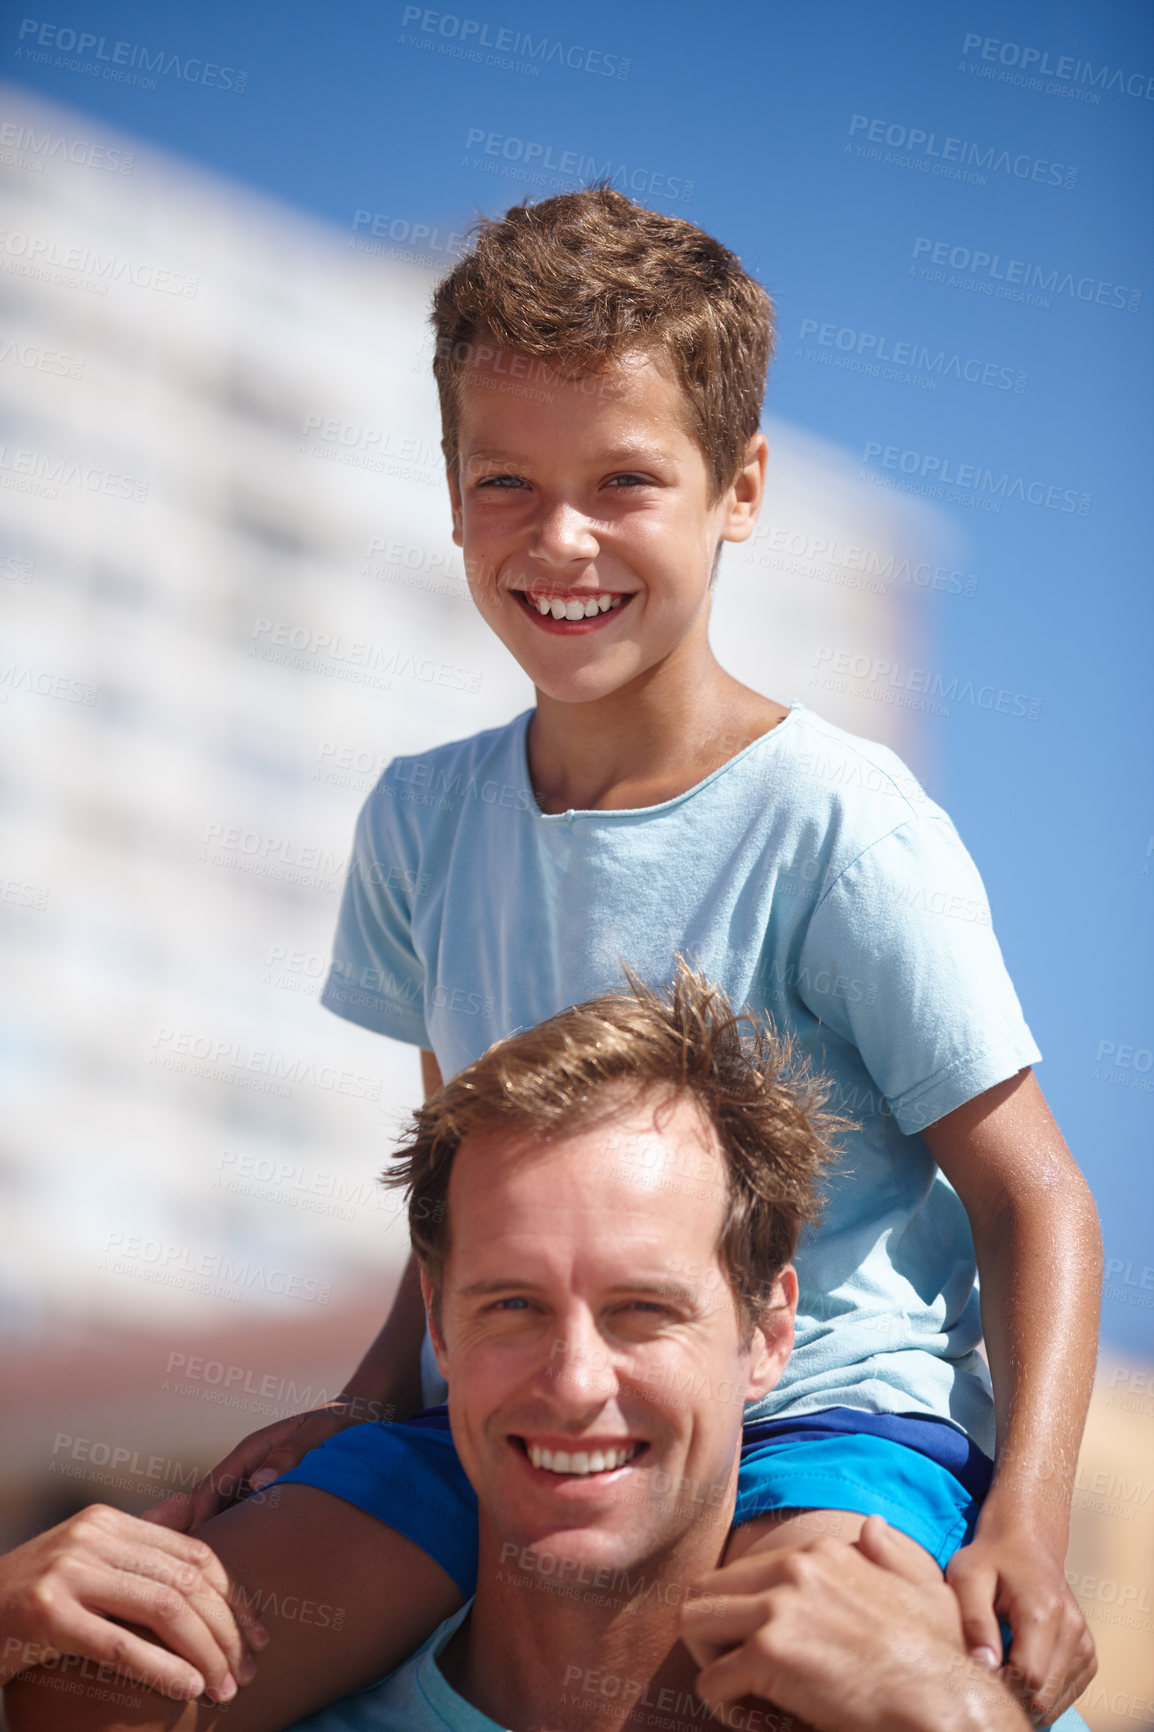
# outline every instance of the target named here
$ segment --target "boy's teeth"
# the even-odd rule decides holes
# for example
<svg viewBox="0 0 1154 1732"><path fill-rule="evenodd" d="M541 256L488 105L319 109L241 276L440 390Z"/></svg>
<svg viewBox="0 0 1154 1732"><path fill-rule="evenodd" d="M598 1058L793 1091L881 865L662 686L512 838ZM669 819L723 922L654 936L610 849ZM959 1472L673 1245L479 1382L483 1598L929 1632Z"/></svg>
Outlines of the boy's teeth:
<svg viewBox="0 0 1154 1732"><path fill-rule="evenodd" d="M528 1451L532 1463L535 1467L556 1473L584 1476L591 1474L614 1470L624 1465L636 1451L636 1446L604 1450L567 1452L550 1450L536 1445L530 1445Z"/></svg>
<svg viewBox="0 0 1154 1732"><path fill-rule="evenodd" d="M572 597L567 599L539 597L535 598L535 604L542 618L551 615L555 619L567 619L571 621L594 617L598 614L620 606L625 598L604 593L583 597Z"/></svg>

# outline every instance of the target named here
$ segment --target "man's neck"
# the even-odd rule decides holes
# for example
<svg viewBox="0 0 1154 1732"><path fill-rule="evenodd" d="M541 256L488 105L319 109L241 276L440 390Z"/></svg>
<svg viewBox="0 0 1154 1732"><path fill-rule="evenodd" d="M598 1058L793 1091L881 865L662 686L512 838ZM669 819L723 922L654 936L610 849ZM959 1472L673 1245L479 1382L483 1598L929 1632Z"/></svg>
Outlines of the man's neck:
<svg viewBox="0 0 1154 1732"><path fill-rule="evenodd" d="M520 1732L626 1732L648 1725L700 1721L703 1706L692 1689L697 1669L678 1638L679 1611L690 1583L720 1563L729 1523L690 1536L673 1554L629 1568L551 1568L548 1554L521 1552L501 1562L501 1548L483 1534L477 1596L470 1616L439 1659L440 1668L455 1691L501 1727Z"/></svg>

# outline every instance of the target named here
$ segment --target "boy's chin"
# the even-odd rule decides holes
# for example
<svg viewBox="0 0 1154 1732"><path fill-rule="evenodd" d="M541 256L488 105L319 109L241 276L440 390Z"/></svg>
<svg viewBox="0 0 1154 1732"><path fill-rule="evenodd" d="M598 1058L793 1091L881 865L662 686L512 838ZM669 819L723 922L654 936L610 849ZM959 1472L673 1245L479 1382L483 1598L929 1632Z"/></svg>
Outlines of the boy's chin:
<svg viewBox="0 0 1154 1732"><path fill-rule="evenodd" d="M522 664L532 680L538 695L558 703L577 704L593 703L611 698L629 686L640 670L637 666L607 667L603 666L561 670L538 663L535 667Z"/></svg>

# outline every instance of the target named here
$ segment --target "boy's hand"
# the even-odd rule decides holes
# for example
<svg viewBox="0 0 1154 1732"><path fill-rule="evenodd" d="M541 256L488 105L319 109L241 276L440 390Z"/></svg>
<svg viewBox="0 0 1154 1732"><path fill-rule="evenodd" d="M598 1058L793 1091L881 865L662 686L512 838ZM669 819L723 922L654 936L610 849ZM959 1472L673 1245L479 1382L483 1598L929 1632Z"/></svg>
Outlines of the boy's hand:
<svg viewBox="0 0 1154 1732"><path fill-rule="evenodd" d="M189 1493L175 1493L146 1512L142 1519L179 1532L190 1532L229 1506L260 1490L297 1465L310 1450L318 1447L345 1428L372 1420L392 1417L392 1411L381 1404L346 1394L318 1408L273 1423L247 1436Z"/></svg>
<svg viewBox="0 0 1154 1732"><path fill-rule="evenodd" d="M854 1545L824 1537L793 1547L751 1552L705 1577L682 1609L681 1637L701 1669L697 1691L710 1704L733 1703L751 1695L767 1700L821 1732L874 1732L881 1723L942 1732L980 1725L989 1732L1026 1732L1026 1720L998 1681L974 1667L964 1654L957 1602L925 1550L875 1517L868 1520Z"/></svg>
<svg viewBox="0 0 1154 1732"><path fill-rule="evenodd" d="M230 1581L218 1556L201 1541L149 1527L136 1517L96 1504L0 1557L0 1626L4 1634L0 1683L31 1666L53 1664L64 1654L104 1663L178 1702L209 1693L216 1702L228 1702L254 1674L252 1654L269 1640L259 1620L240 1603L231 1604ZM137 1634L128 1624L150 1631L163 1647Z"/></svg>
<svg viewBox="0 0 1154 1732"><path fill-rule="evenodd" d="M1033 1526L1002 1527L984 1532L981 1524L974 1542L953 1555L945 1576L959 1599L966 1646L972 1658L990 1670L997 1669L1037 1725L1048 1726L1086 1689L1098 1667L1093 1639L1065 1578L1062 1561ZM998 1619L1009 1623L1013 1637L1011 1654L1005 1665Z"/></svg>

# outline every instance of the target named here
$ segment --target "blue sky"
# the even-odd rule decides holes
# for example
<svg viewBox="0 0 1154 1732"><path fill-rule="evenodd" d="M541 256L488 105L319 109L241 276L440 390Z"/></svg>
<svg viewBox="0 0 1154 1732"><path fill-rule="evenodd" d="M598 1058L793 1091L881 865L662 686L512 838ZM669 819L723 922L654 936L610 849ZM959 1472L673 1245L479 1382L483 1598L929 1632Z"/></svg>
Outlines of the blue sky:
<svg viewBox="0 0 1154 1732"><path fill-rule="evenodd" d="M767 0L744 16L694 5L525 4L523 0L465 0L457 12L392 4L87 3L82 13L10 14L2 41L6 75L348 230L358 210L453 231L535 189L490 169L588 159L625 175L636 195L719 234L767 284L777 300L781 330L771 409L880 469L919 484L959 475L999 511L943 500L966 537L974 596L931 598L934 666L945 676L1027 697L1036 720L959 702L932 729L930 789L954 817L986 878L1002 945L1045 1057L1040 1080L1099 1197L1116 1296L1104 1305L1104 1336L1122 1348L1151 1351L1141 1272L1154 1263L1150 1146L1154 1103L1154 1027L1149 991L1154 868L1150 692L1153 230L1154 13L1139 3L989 4ZM969 361L974 379L941 378L933 390L814 361L813 353L890 357L902 342ZM155 91L105 77L119 41L122 68L165 51ZM97 37L78 71L54 46L69 29Z"/></svg>

